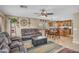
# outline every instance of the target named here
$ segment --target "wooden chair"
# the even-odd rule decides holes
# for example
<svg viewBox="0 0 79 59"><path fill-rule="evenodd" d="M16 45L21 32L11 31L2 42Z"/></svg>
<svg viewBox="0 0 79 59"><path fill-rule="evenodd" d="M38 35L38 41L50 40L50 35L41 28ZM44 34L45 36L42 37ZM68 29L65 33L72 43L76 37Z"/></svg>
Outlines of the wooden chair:
<svg viewBox="0 0 79 59"><path fill-rule="evenodd" d="M60 33L59 29L56 29L55 33L54 31L54 39L60 39Z"/></svg>

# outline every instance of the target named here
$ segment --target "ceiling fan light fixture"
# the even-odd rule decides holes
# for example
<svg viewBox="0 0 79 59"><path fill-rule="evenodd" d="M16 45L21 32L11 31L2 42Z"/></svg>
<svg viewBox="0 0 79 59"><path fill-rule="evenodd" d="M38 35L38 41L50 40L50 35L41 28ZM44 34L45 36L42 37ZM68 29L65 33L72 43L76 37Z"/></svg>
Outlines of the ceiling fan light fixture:
<svg viewBox="0 0 79 59"><path fill-rule="evenodd" d="M48 15L52 15L55 14L51 12L47 12L47 10L43 9L42 9L40 13L33 13L36 14L40 14L42 16L48 17Z"/></svg>

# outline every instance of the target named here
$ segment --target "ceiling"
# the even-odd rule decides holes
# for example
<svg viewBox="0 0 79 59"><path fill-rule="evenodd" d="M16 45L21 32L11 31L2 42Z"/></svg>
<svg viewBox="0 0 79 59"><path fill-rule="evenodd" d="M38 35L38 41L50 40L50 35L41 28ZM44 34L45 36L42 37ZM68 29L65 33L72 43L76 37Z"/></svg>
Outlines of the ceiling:
<svg viewBox="0 0 79 59"><path fill-rule="evenodd" d="M58 19L56 18L60 19L63 15L63 19L64 18L70 17L73 13L78 12L79 12L79 6L77 5L27 5L27 8L21 8L20 5L0 5L0 11L4 12L6 15L11 15L16 16L27 17L40 18L47 18L45 19L49 18L50 19ZM41 9L46 9L48 13L49 12L53 12L55 14L47 17L48 18L44 17L43 17L33 14L35 13L39 13Z"/></svg>

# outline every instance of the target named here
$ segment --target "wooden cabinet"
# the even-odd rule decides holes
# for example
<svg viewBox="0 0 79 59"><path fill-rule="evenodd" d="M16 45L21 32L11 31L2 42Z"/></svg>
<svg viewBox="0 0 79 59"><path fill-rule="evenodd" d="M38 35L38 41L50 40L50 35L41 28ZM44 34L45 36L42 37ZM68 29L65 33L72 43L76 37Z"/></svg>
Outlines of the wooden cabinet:
<svg viewBox="0 0 79 59"><path fill-rule="evenodd" d="M60 31L59 29L61 37L63 35L64 36L73 34L71 33L72 29L72 20L70 18L69 20L59 21L53 21L49 22L52 24L50 25L52 26L48 25L53 28L54 27L60 28Z"/></svg>

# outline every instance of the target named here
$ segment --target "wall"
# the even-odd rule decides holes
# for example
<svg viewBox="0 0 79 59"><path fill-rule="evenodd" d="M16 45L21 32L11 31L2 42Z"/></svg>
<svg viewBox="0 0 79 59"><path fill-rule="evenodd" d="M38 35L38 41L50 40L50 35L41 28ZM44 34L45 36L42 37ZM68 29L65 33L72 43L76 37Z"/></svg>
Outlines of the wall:
<svg viewBox="0 0 79 59"><path fill-rule="evenodd" d="M38 28L38 26L40 22L39 20L34 19L30 19L30 27L28 23L26 26L21 26L20 22L19 24L19 28L17 25L16 28L16 34L17 36L21 36L21 29L26 28ZM17 19L19 20L19 22L23 19L21 18ZM27 19L27 18L26 17L26 19Z"/></svg>
<svg viewBox="0 0 79 59"><path fill-rule="evenodd" d="M6 25L5 27L6 24L5 23L6 17L4 13L0 12L0 14L1 26L2 32L5 32L6 30Z"/></svg>
<svg viewBox="0 0 79 59"><path fill-rule="evenodd" d="M76 13L72 16L74 17L73 20L73 43L79 44L79 12L77 13Z"/></svg>
<svg viewBox="0 0 79 59"><path fill-rule="evenodd" d="M41 21L39 20L41 19L31 18L30 19L30 27L28 23L26 26L21 26L20 22L22 21L20 20L26 19L28 22L28 18L24 17L17 17L19 24L19 25L18 27L16 23L16 36L21 37L21 29L26 28L35 28L42 29L43 28L43 24L42 26L43 23L46 27L48 27L47 24L49 22L45 22L45 23ZM12 16L7 16L7 31L10 35L10 17Z"/></svg>

